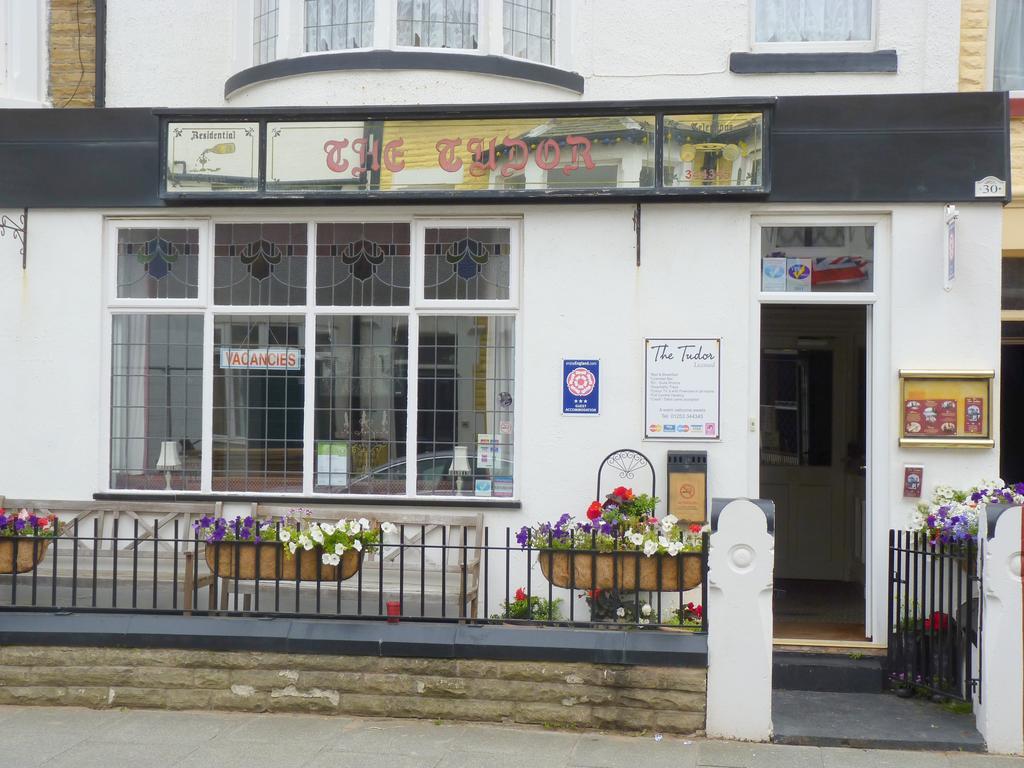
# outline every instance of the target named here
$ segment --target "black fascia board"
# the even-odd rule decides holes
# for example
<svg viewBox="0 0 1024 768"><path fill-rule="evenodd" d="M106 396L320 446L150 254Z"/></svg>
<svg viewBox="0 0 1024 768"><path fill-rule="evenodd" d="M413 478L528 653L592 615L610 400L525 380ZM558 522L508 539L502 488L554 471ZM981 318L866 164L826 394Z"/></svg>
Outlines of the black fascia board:
<svg viewBox="0 0 1024 768"><path fill-rule="evenodd" d="M5 171L0 190L0 208L182 208L186 207L323 205L420 204L485 204L686 202L699 200L789 202L899 203L904 202L974 202L974 182L989 175L1009 180L1009 107L1006 93L956 93L659 100L612 102L326 108L192 109L0 110L0 167ZM760 108L769 120L767 192L706 188L698 190L640 190L429 192L247 198L161 199L160 126L173 117L200 120L251 118L262 120L347 119L424 119L517 116L663 114Z"/></svg>

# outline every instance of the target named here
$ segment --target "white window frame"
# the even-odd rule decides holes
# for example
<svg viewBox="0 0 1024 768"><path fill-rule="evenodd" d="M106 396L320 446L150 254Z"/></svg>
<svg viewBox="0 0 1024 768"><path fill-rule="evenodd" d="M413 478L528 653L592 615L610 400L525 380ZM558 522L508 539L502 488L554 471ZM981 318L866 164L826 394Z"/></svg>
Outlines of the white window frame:
<svg viewBox="0 0 1024 768"><path fill-rule="evenodd" d="M879 7L879 0L872 0L870 39L863 41L817 41L795 42L758 42L756 24L757 5L760 0L749 0L749 31L750 51L756 53L790 53L869 52L877 50Z"/></svg>
<svg viewBox="0 0 1024 768"><path fill-rule="evenodd" d="M780 215L767 215L760 215L754 220L752 234L756 239L752 244L752 251L756 258L753 264L751 292L761 304L850 304L859 305L876 303L879 290L879 281L882 270L889 270L888 241L880 242L879 233L881 227L887 225L887 219L877 216L858 214L845 215L837 214L810 215L806 214ZM849 227L869 226L874 228L872 263L872 290L855 292L835 291L810 291L806 292L762 291L761 268L761 238L763 229L777 227Z"/></svg>
<svg viewBox="0 0 1024 768"><path fill-rule="evenodd" d="M994 90L995 48L995 40L996 34L995 23L1000 0L990 0L986 45L986 86L989 91ZM1010 98L1019 99L1024 99L1024 89L1017 89L1008 92Z"/></svg>
<svg viewBox="0 0 1024 768"><path fill-rule="evenodd" d="M404 495L315 492L315 440L314 433L315 367L307 365L304 372L303 475L301 492L229 491L232 495L263 497L306 496L340 502L374 500L399 504L411 500L431 500L446 504L475 502L503 504L519 500L523 483L521 456L521 400L523 368L521 306L522 216L453 217L366 212L347 215L289 214L277 209L264 215L246 213L184 218L138 218L127 216L110 217L105 220L103 284L104 311L101 386L104 416L100 431L100 487L116 493L122 489L111 488L111 379L113 316L120 314L203 314L202 450L199 493L214 496L229 493L212 489L213 442L214 326L218 316L303 316L304 328L303 353L308 361L315 358L317 316L406 316L409 342L408 353L406 452L406 489ZM513 379L514 387L512 462L514 468L512 497L487 497L416 494L418 460L417 445L419 319L424 316L477 316L481 315L513 317L515 324ZM316 224L375 222L404 223L410 226L410 297L408 305L386 306L316 305ZM307 265L305 305L227 305L214 303L214 239L217 224L256 224L304 224L307 229ZM510 299L499 301L423 301L422 262L423 231L428 228L463 227L510 229ZM117 235L120 228L199 228L199 290L197 299L117 299ZM154 490L145 493L172 495L182 490Z"/></svg>
<svg viewBox="0 0 1024 768"><path fill-rule="evenodd" d="M305 51L304 16L304 0L280 0L278 10L278 33L275 60L329 54L374 50L421 51L451 54L488 55L563 69L571 69L571 15L575 10L575 4L566 0L553 0L552 13L552 63L548 64L505 54L504 49L502 16L503 0L478 0L478 48L446 48L400 45L397 41L397 0L374 0L373 46L325 51ZM253 32L254 0L236 0L236 15L239 20L236 24L235 59L235 70L239 71L255 65Z"/></svg>
<svg viewBox="0 0 1024 768"><path fill-rule="evenodd" d="M45 3L20 0L0 0L0 108L38 108L47 104L47 59L46 32L47 12Z"/></svg>

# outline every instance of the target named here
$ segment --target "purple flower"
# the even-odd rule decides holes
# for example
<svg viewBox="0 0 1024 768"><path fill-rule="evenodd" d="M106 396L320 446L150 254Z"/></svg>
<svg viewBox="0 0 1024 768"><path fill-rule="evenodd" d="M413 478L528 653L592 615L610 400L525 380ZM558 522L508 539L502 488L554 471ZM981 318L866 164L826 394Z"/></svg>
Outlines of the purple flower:
<svg viewBox="0 0 1024 768"><path fill-rule="evenodd" d="M16 532L19 532L24 529L25 525L25 521L17 517L14 521L13 527Z"/></svg>
<svg viewBox="0 0 1024 768"><path fill-rule="evenodd" d="M519 531L516 536L516 541L522 548L526 547L530 537L530 529L524 525Z"/></svg>

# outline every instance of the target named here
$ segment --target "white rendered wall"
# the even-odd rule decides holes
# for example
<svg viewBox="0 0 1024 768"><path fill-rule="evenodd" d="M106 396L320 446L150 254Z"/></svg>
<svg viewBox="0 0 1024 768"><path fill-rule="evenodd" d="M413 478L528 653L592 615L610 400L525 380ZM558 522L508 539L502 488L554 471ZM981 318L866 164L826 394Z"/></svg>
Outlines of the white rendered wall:
<svg viewBox="0 0 1024 768"><path fill-rule="evenodd" d="M100 421L109 417L100 393L100 374L103 355L100 265L102 218L98 213L32 209L29 213L28 269L23 270L18 243L9 236L0 239L0 354L8 362L0 381L0 493L10 498L23 493L31 497L88 499L96 490L96 479L106 455L99 452ZM21 211L0 211L15 218Z"/></svg>
<svg viewBox="0 0 1024 768"><path fill-rule="evenodd" d="M756 335L757 300L751 289L756 262L750 240L752 214L808 212L806 208L733 203L648 205L643 210L642 265L637 268L632 206L611 204L460 208L460 215L524 214L523 300L518 325L524 373L516 387L518 474L522 510L488 512L488 524L514 527L571 512L582 514L593 495L596 464L607 452L620 447L637 447L649 455L657 468L662 496L667 450L707 449L709 457L709 496L758 496L757 432L748 430L748 419L757 415ZM0 442L0 493L10 497L84 499L105 488L107 449L102 440L109 414L102 394L107 375L100 266L102 215L98 212L31 211L28 271L22 272L15 241L0 238L0 357L18 361L17 375L0 376L0 420L6 438ZM875 627L883 626L885 549L888 528L906 526L914 504L902 498L902 465L923 463L926 494L938 482L964 486L998 473L996 449L914 450L896 447L899 419L898 368L999 369L1000 205L961 205L958 276L951 293L942 291L942 205L897 205L890 210L891 261L878 265L880 290L874 311L875 370L871 424L873 524L870 549L873 558ZM716 441L643 440L643 339L648 336L722 337L722 438ZM599 417L562 417L560 410L561 359L600 357L602 400ZM376 209L397 216L451 213L451 208L404 208ZM815 212L887 215L881 208L821 206ZM388 507L367 507L363 511L385 519ZM284 215L306 216L311 210L289 209ZM189 217L218 213L189 209Z"/></svg>
<svg viewBox="0 0 1024 768"><path fill-rule="evenodd" d="M585 78L584 95L541 84L477 74L424 71L355 71L297 76L255 85L224 101L224 82L239 69L238 56L251 32L251 19L236 32L236 3L225 0L109 0L107 12L107 106L302 106L413 103L502 103L524 101L646 99L773 95L932 92L957 90L960 4L957 0L879 0L876 49L897 49L899 71L894 74L737 75L729 72L729 54L750 50L750 8L748 0L708 3L695 0L645 0L641 7L618 0L575 0L562 2L561 23L569 25L568 67Z"/></svg>

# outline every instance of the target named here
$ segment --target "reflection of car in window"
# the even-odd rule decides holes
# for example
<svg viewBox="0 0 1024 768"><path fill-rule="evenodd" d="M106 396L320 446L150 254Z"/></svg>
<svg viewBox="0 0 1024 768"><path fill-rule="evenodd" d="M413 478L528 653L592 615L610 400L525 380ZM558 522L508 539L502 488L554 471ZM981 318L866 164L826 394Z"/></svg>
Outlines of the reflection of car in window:
<svg viewBox="0 0 1024 768"><path fill-rule="evenodd" d="M386 494L401 495L406 493L405 482L407 470L407 458L401 457L374 468L369 472L354 478L346 488L347 492L355 494ZM454 458L451 450L432 454L420 455L416 461L417 480L416 485L417 493L428 495L442 493L453 493L455 486L450 470ZM463 487L471 487L471 478L476 474L475 461L471 457L470 464L474 473L467 479Z"/></svg>

